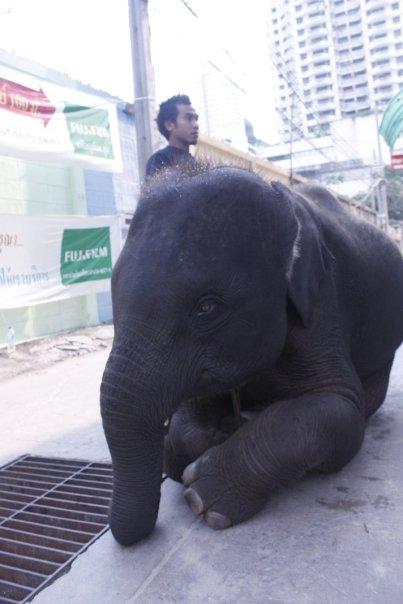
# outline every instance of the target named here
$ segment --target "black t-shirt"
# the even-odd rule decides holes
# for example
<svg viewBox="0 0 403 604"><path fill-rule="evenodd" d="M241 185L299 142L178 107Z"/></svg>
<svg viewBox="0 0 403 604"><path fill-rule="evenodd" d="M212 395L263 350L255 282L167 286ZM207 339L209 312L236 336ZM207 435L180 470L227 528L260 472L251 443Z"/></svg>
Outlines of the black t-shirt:
<svg viewBox="0 0 403 604"><path fill-rule="evenodd" d="M182 164L186 164L191 167L196 167L196 161L192 155L188 152L169 145L164 148L156 152L148 159L146 167L146 175L147 177L151 176L161 169L178 166Z"/></svg>

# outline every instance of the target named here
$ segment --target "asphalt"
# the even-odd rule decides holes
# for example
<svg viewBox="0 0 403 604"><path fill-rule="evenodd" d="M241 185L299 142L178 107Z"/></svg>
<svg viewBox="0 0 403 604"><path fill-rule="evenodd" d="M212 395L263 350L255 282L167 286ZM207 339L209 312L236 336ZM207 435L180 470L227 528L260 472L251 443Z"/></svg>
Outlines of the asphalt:
<svg viewBox="0 0 403 604"><path fill-rule="evenodd" d="M135 602L146 604L184 602L302 604L401 604L403 600L403 496L402 451L403 447L403 347L395 361L387 400L380 411L369 421L363 447L354 460L337 475L312 477L273 495L264 511L248 522L221 532L215 532L193 516L183 500L181 486L167 479L163 484L160 512L156 529L150 538L133 547L123 548L114 541L109 531L77 558L70 570L34 598L35 604L117 604ZM107 462L109 458L99 419L98 394L101 375L109 350L105 349L84 356L69 358L56 364L2 381L1 415L2 419L0 466L25 453Z"/></svg>

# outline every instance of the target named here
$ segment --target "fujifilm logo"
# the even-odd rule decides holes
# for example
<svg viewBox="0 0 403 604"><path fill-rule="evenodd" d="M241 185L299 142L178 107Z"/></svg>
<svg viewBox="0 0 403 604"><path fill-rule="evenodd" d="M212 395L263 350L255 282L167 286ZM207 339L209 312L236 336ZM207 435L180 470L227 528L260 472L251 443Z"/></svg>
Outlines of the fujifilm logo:
<svg viewBox="0 0 403 604"><path fill-rule="evenodd" d="M83 250L69 250L65 251L64 262L80 261L85 260L104 258L108 258L108 247L104 246L95 248Z"/></svg>

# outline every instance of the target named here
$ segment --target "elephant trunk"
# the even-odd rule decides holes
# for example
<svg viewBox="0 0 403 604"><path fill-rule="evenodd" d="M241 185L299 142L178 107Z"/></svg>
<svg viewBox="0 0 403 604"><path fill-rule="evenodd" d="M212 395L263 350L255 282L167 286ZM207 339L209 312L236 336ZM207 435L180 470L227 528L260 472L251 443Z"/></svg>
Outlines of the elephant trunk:
<svg viewBox="0 0 403 604"><path fill-rule="evenodd" d="M109 360L104 373L101 388L101 410L104 430L111 455L113 468L113 493L110 511L110 527L115 538L121 545L131 545L149 535L154 527L158 513L162 472L163 444L163 430L158 428L136 411L145 407L137 404L142 393L133 393L133 377L129 380L121 375L117 376Z"/></svg>

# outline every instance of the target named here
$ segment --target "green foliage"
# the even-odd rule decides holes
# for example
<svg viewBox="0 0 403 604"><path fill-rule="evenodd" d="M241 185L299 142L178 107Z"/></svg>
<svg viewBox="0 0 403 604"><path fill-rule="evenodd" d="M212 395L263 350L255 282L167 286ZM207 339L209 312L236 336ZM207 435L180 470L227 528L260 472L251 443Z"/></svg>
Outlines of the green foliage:
<svg viewBox="0 0 403 604"><path fill-rule="evenodd" d="M387 197L389 218L392 220L403 220L403 172L398 172L394 171L389 168L385 168L385 178L387 185ZM368 196L368 191L364 191L356 194L353 198L354 201L360 202L372 208L374 194Z"/></svg>
<svg viewBox="0 0 403 604"><path fill-rule="evenodd" d="M387 195L389 214L390 219L395 220L403 220L403 173L394 171L386 167L385 173L385 177L387 184Z"/></svg>

